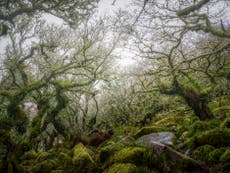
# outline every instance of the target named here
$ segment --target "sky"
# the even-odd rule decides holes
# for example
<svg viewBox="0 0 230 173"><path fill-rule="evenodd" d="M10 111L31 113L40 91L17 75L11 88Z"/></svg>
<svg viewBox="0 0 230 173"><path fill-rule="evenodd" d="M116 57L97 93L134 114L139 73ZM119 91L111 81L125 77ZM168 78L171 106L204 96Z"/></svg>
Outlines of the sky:
<svg viewBox="0 0 230 173"><path fill-rule="evenodd" d="M116 11L117 11L120 9L127 9L131 0L100 0L97 11L99 16L110 15L114 15ZM132 57L130 53L124 50L120 49L118 49L116 53L118 53L120 58L117 61L117 65L121 67L122 68L128 68L129 66L134 64L135 62ZM64 24L62 20L54 16L48 14L44 14L43 17L45 19L49 22L47 23L54 24L62 25ZM7 44L7 40L4 38L0 38L0 53L3 53L5 48Z"/></svg>

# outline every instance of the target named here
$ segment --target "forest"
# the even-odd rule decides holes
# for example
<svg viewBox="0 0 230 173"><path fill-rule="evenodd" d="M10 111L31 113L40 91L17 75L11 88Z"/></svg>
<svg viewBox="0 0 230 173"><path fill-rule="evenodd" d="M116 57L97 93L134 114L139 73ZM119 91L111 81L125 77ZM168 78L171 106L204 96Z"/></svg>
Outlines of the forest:
<svg viewBox="0 0 230 173"><path fill-rule="evenodd" d="M230 0L224 0L40 0L0 0L0 173L7 173L230 173Z"/></svg>

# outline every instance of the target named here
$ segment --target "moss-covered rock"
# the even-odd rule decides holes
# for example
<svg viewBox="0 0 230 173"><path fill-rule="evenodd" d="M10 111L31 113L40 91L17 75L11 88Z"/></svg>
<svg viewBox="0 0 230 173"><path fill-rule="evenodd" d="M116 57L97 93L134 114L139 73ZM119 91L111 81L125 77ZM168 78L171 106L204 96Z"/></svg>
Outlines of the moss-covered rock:
<svg viewBox="0 0 230 173"><path fill-rule="evenodd" d="M124 164L120 163L115 163L117 164L113 164L109 169L107 173L136 173L137 169L137 168L134 164L128 163Z"/></svg>
<svg viewBox="0 0 230 173"><path fill-rule="evenodd" d="M128 136L127 137L123 137L123 138L116 142L111 141L108 143L107 141L106 145L102 146L100 150L100 161L103 162L104 162L112 155L117 151L118 151L131 144L134 140L132 137Z"/></svg>
<svg viewBox="0 0 230 173"><path fill-rule="evenodd" d="M220 160L221 162L226 163L230 163L230 149L228 149L224 152L225 153L221 155Z"/></svg>
<svg viewBox="0 0 230 173"><path fill-rule="evenodd" d="M194 148L207 144L211 145L217 148L220 147L229 147L230 145L230 129L214 129L216 130L211 130L207 131L204 133L196 136L193 140L193 146Z"/></svg>
<svg viewBox="0 0 230 173"><path fill-rule="evenodd" d="M208 156L209 156L208 161L212 164L218 164L220 160L220 158L224 153L226 149L224 148L219 148L217 149L216 149L210 152Z"/></svg>
<svg viewBox="0 0 230 173"><path fill-rule="evenodd" d="M75 165L77 168L77 172L85 172L89 171L93 168L94 164L94 162L90 154L90 151L81 143L77 144L73 149L73 157L72 161L73 165Z"/></svg>
<svg viewBox="0 0 230 173"><path fill-rule="evenodd" d="M199 120L194 122L189 128L188 132L187 137L191 137L205 131L214 129L219 127L220 125L220 121L216 119L212 119L214 120L206 121L201 121Z"/></svg>
<svg viewBox="0 0 230 173"><path fill-rule="evenodd" d="M178 152L170 147L166 146L159 145L158 148L154 149L156 150L155 154L153 154L151 158L153 160L149 163L151 163L151 166L160 170L160 172L185 172L189 171L194 172L201 172L201 171L205 172L206 171L202 169L198 162L187 156L179 152Z"/></svg>
<svg viewBox="0 0 230 173"><path fill-rule="evenodd" d="M134 136L136 138L138 138L145 135L152 133L160 132L165 131L167 131L167 128L164 128L160 126L146 126L148 127L144 127L139 130Z"/></svg>
<svg viewBox="0 0 230 173"><path fill-rule="evenodd" d="M144 159L145 151L146 153L146 148L140 147L129 147L125 148L115 153L111 159L111 162L114 163L130 163L139 164L143 163Z"/></svg>
<svg viewBox="0 0 230 173"><path fill-rule="evenodd" d="M213 146L209 145L203 145L205 146L201 146L197 148L196 149L194 152L194 154L196 158L196 159L206 161L208 161L209 157L209 153L213 151L215 148Z"/></svg>

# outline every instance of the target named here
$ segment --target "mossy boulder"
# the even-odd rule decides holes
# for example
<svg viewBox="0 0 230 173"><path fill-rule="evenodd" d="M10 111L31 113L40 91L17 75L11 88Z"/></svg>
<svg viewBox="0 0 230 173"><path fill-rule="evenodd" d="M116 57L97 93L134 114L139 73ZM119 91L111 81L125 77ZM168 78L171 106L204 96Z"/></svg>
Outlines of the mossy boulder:
<svg viewBox="0 0 230 173"><path fill-rule="evenodd" d="M214 120L206 121L201 121L199 120L194 122L190 127L187 134L187 137L191 137L200 133L203 133L205 131L214 129L219 127L220 125L220 121L216 119L212 119Z"/></svg>
<svg viewBox="0 0 230 173"><path fill-rule="evenodd" d="M217 129L213 130L210 130L205 132L205 133L195 136L193 140L193 148L196 148L200 146L208 144L213 146L217 148L222 147L229 147L230 145L230 129Z"/></svg>
<svg viewBox="0 0 230 173"><path fill-rule="evenodd" d="M210 164L218 164L220 162L220 158L224 153L226 149L224 148L218 148L210 152L208 156L209 156L209 159L208 160Z"/></svg>
<svg viewBox="0 0 230 173"><path fill-rule="evenodd" d="M135 143L139 145L142 145L148 148L152 148L152 144L154 147L155 143L161 143L167 145L173 145L173 141L174 133L170 132L160 132L158 133L153 133L146 135L143 136L137 139Z"/></svg>
<svg viewBox="0 0 230 173"><path fill-rule="evenodd" d="M205 172L199 164L198 162L191 158L177 151L170 147L166 146L162 144L158 144L156 143L154 148L155 152L154 151L150 162L148 163L152 166L151 167L157 168L161 172L190 172L188 171L195 172Z"/></svg>
<svg viewBox="0 0 230 173"><path fill-rule="evenodd" d="M128 147L126 148L125 148L115 153L111 159L111 162L114 163L129 163L140 164L144 162L144 156L146 152L146 148L140 147Z"/></svg>
<svg viewBox="0 0 230 173"><path fill-rule="evenodd" d="M77 166L78 167L78 171L87 172L87 171L91 170L92 166L93 168L94 162L90 154L90 150L85 147L82 143L80 143L76 145L73 149L73 157L72 161L73 165ZM84 168L84 171L83 170Z"/></svg>
<svg viewBox="0 0 230 173"><path fill-rule="evenodd" d="M148 126L141 128L134 136L134 138L138 138L145 135L152 133L162 132L163 131L167 131L167 128L164 128L160 126Z"/></svg>
<svg viewBox="0 0 230 173"><path fill-rule="evenodd" d="M107 173L135 173L137 172L137 168L134 164L128 163L125 164L121 163L115 163L117 164L113 164L109 169Z"/></svg>
<svg viewBox="0 0 230 173"><path fill-rule="evenodd" d="M199 160L208 161L209 157L209 153L210 153L216 148L210 145L203 145L205 146L201 146L197 148L196 149L194 152L195 158Z"/></svg>
<svg viewBox="0 0 230 173"><path fill-rule="evenodd" d="M221 155L220 160L221 162L226 163L230 163L230 149L228 149L224 152L225 153Z"/></svg>
<svg viewBox="0 0 230 173"><path fill-rule="evenodd" d="M128 136L127 137L123 137L123 138L116 142L111 141L106 143L107 145L101 147L100 152L100 161L103 162L104 162L109 159L108 158L116 152L126 147L131 144L134 140L132 137Z"/></svg>

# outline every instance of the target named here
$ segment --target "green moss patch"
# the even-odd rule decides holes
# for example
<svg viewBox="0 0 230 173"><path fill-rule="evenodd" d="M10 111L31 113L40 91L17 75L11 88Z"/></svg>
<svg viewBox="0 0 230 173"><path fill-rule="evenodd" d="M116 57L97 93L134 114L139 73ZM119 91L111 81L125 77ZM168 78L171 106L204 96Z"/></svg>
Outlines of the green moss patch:
<svg viewBox="0 0 230 173"><path fill-rule="evenodd" d="M147 126L149 127L144 127L139 130L134 136L136 138L138 138L145 135L152 133L160 132L165 131L167 131L167 128L165 128L158 126Z"/></svg>
<svg viewBox="0 0 230 173"><path fill-rule="evenodd" d="M206 132L195 137L193 141L193 146L194 148L207 144L211 145L217 148L222 147L226 147L230 146L230 129L214 129L216 130L212 130L206 131Z"/></svg>
<svg viewBox="0 0 230 173"><path fill-rule="evenodd" d="M117 163L113 165L109 168L108 173L136 173L137 169L137 168L134 164L128 163L124 164L120 163Z"/></svg>
<svg viewBox="0 0 230 173"><path fill-rule="evenodd" d="M140 164L145 160L143 159L146 151L146 149L142 147L128 147L126 148L125 148L115 153L111 160L113 164L114 163L133 163Z"/></svg>
<svg viewBox="0 0 230 173"><path fill-rule="evenodd" d="M213 151L215 148L213 146L209 145L203 145L205 146L201 146L197 148L194 152L195 158L199 160L208 161L209 157L209 153Z"/></svg>

